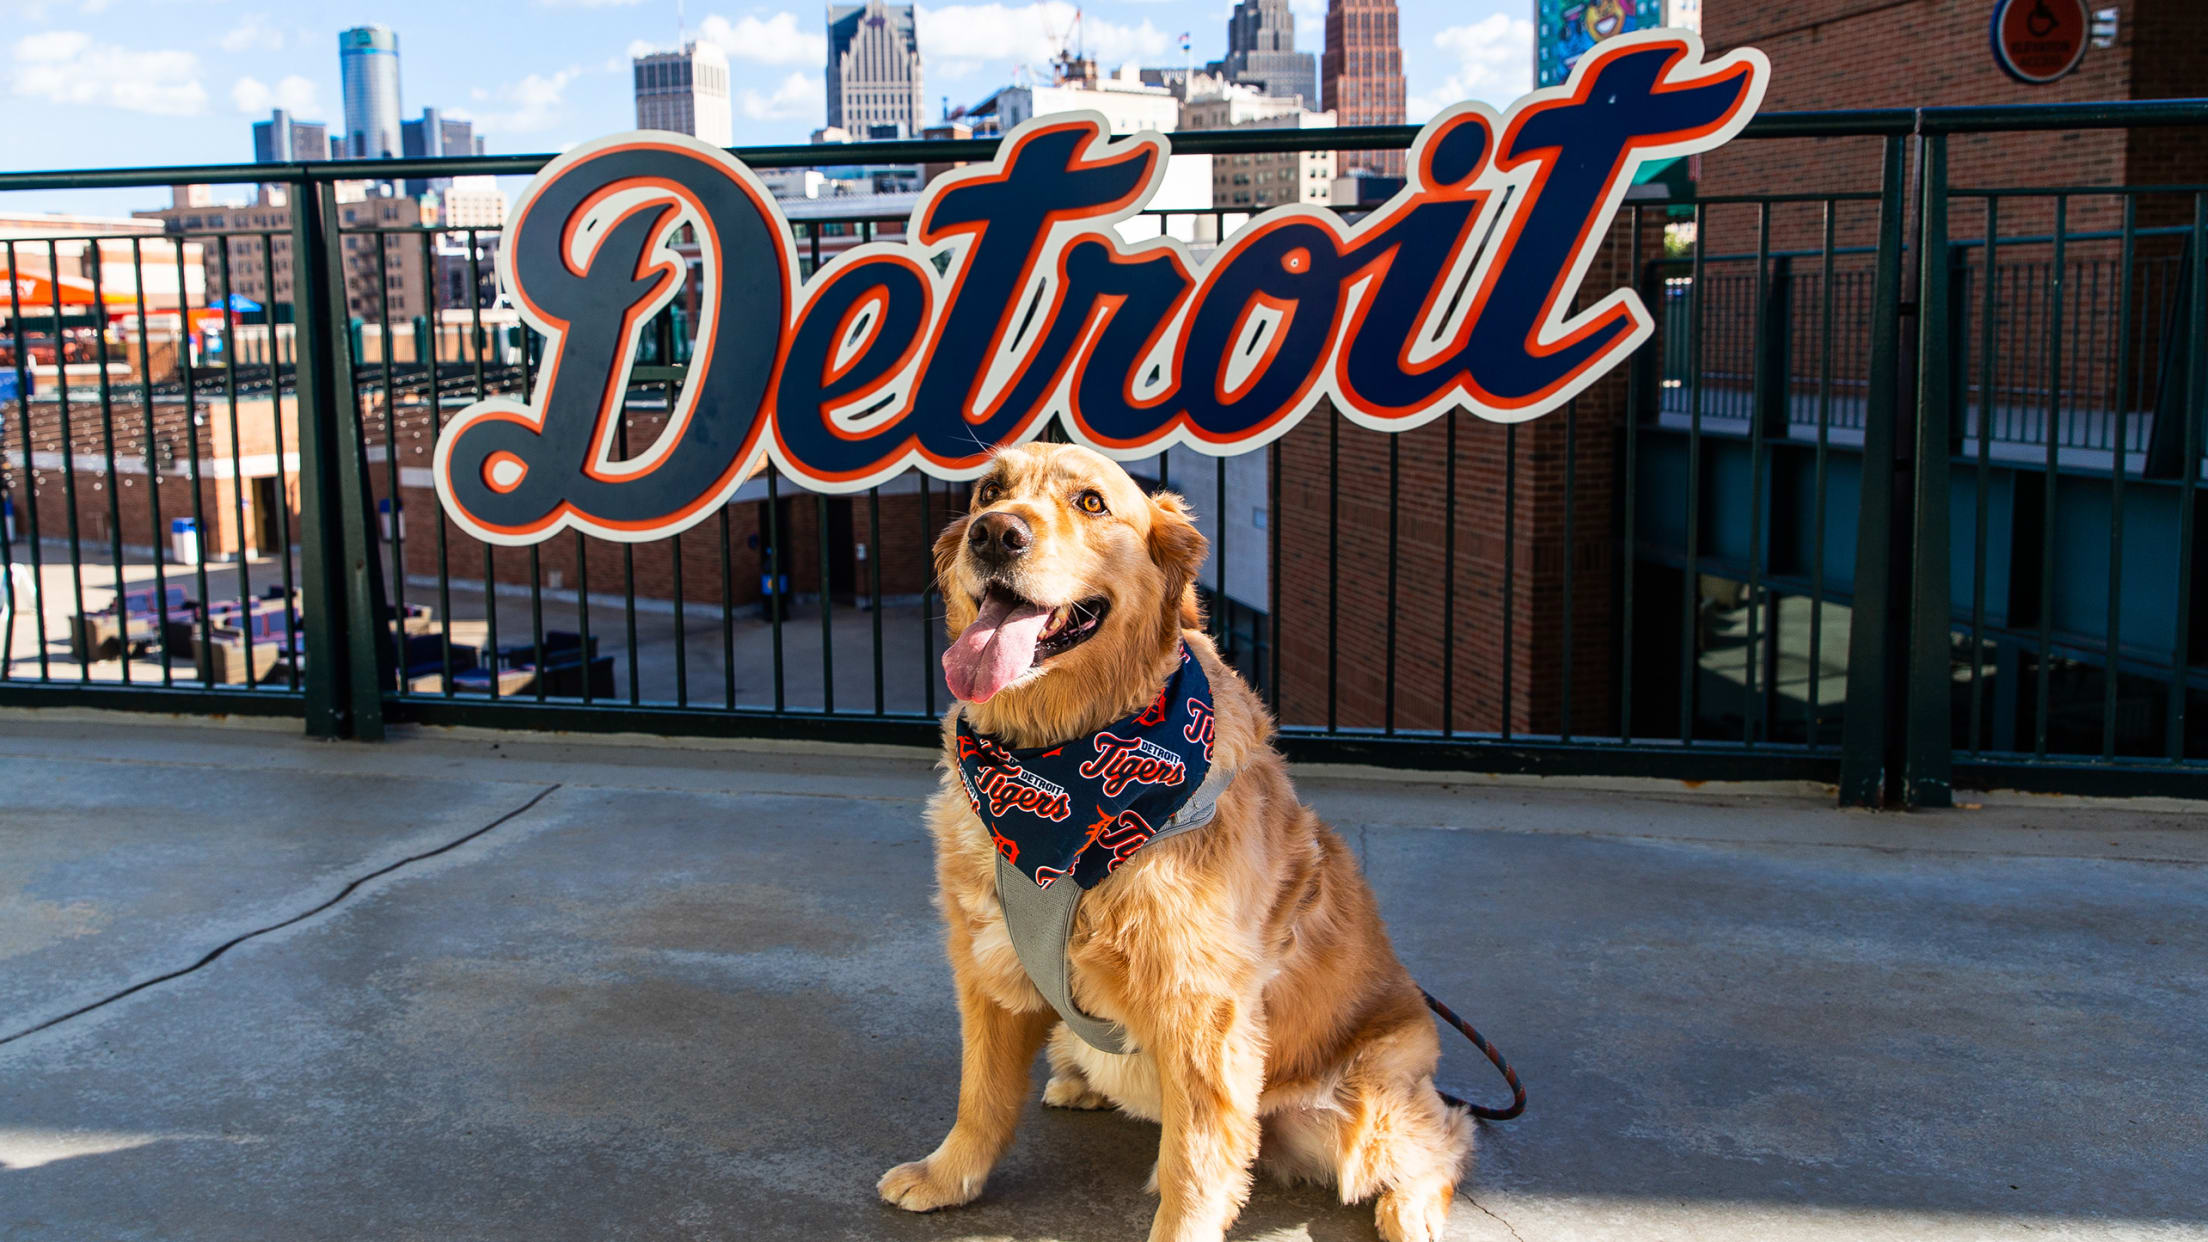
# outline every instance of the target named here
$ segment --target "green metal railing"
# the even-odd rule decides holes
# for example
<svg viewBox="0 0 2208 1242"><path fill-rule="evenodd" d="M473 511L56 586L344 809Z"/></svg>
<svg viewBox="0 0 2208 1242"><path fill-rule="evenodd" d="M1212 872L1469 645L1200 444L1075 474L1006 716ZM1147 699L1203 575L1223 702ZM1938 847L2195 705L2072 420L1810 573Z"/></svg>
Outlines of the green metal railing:
<svg viewBox="0 0 2208 1242"><path fill-rule="evenodd" d="M1633 200L1610 244L1658 318L1658 337L1618 376L1534 425L1499 427L1462 416L1391 437L1321 414L1248 460L1173 455L1133 466L1143 480L1189 492L1215 544L1201 589L1221 649L1273 705L1292 756L1450 769L1827 780L1846 804L1944 805L1957 782L2087 791L2208 790L2208 714L2190 710L2203 681L2195 512L2208 367L2197 365L2208 315L2208 186L1951 186L1946 147L1951 134L2208 124L2208 101L1768 114L1739 141L1874 145L1877 183L1824 192ZM416 472L451 410L487 395L525 395L542 344L484 296L498 229L347 222L336 188L370 166L344 162L3 174L0 191L227 183L283 186L289 227L176 231L127 239L134 287L173 267L180 298L174 363L143 304L113 332L11 302L1 339L19 395L0 403L0 488L15 516L0 534L15 615L0 636L0 703L297 714L316 736L380 737L391 721L932 743L941 624L925 571L934 530L965 500L963 488L908 477L853 499L802 495L770 471L702 526L654 545L608 544L574 534L525 550L490 548L442 520ZM1175 152L1212 155L1407 147L1414 129L1181 133ZM687 321L672 313L654 323L620 431L648 439L685 373ZM904 223L896 216L810 218L798 242L807 271ZM534 172L550 155L376 162L377 180ZM986 160L995 140L868 144L873 163ZM1153 211L1156 228L1208 242L1233 230L1246 209ZM176 556L164 524L183 517L236 563ZM287 265L290 296L238 310L237 286ZM90 239L0 238L10 269ZM761 169L815 164L817 146L736 150ZM1665 225L1692 227L1683 255L1658 249ZM195 293L185 275L195 246L209 284ZM2115 224L2071 227L2090 203Z"/></svg>

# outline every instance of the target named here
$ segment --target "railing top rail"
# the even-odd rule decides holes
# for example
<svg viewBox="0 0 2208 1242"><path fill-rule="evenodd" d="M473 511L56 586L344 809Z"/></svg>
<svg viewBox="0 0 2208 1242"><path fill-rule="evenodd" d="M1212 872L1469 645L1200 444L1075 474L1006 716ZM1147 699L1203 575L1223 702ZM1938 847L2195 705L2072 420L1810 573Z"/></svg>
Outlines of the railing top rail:
<svg viewBox="0 0 2208 1242"><path fill-rule="evenodd" d="M1965 107L1897 108L1765 113L1750 121L1742 137L1764 139L2122 128L2136 126L2208 125L2208 98ZM521 175L533 173L555 157L553 153L492 156L30 171L0 174L0 192L49 189L120 188L151 185L394 180L466 175ZM732 154L755 168L772 168L854 164L921 164L987 160L997 152L999 138L883 141L841 146L810 144L730 148ZM1193 130L1170 134L1175 151L1188 154L1246 154L1349 149L1401 149L1409 146L1419 127L1404 125L1292 130Z"/></svg>

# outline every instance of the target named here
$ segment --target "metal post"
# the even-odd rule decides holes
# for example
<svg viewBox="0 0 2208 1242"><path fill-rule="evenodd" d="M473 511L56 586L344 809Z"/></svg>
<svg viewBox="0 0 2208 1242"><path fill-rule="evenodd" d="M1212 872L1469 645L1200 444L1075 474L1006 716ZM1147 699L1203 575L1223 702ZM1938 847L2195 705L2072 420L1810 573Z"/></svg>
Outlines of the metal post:
<svg viewBox="0 0 2208 1242"><path fill-rule="evenodd" d="M1854 585L1855 623L1850 626L1847 697L1838 802L1844 806L1879 806L1883 800L1886 774L1886 679L1893 639L1885 620L1890 600L1891 534L1898 409L1904 138L1895 134L1885 139L1873 291L1873 313Z"/></svg>
<svg viewBox="0 0 2208 1242"><path fill-rule="evenodd" d="M1953 279L1949 267L1945 136L1933 133L1924 139L1921 179L1918 410L1915 443L1909 645L1902 772L1904 804L1912 808L1951 806L1951 670L1949 541L1953 350L1949 334Z"/></svg>
<svg viewBox="0 0 2208 1242"><path fill-rule="evenodd" d="M350 418L341 417L337 396L340 358L334 324L344 305L341 246L336 244L334 187L302 179L293 184L292 240L296 331L307 338L298 343L295 385L298 409L302 527L302 584L306 610L306 716L309 735L380 740L383 736L379 627L383 623L374 610L361 447Z"/></svg>

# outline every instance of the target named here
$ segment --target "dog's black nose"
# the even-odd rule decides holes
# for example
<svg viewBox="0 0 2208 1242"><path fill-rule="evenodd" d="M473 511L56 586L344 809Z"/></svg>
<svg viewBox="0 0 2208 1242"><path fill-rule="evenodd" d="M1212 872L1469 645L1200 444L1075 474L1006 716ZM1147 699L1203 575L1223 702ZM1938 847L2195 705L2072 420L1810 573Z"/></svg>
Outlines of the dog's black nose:
<svg viewBox="0 0 2208 1242"><path fill-rule="evenodd" d="M981 515L970 524L967 537L971 552L977 557L987 561L1002 562L1021 556L1033 545L1033 534L1029 523L1014 513L998 511Z"/></svg>

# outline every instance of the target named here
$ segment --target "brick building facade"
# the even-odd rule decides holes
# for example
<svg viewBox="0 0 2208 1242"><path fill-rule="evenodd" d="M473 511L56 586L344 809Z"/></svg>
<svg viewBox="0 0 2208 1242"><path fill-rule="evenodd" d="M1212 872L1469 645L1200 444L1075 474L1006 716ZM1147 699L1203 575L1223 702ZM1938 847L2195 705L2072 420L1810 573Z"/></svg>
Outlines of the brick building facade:
<svg viewBox="0 0 2208 1242"><path fill-rule="evenodd" d="M1339 126L1393 125L1406 122L1406 90L1399 31L1399 18L1395 0L1329 0L1324 22L1325 39L1320 71L1323 100L1318 106L1334 113ZM1403 175L1403 154L1398 151L1341 151L1341 171L1364 169L1383 176Z"/></svg>

